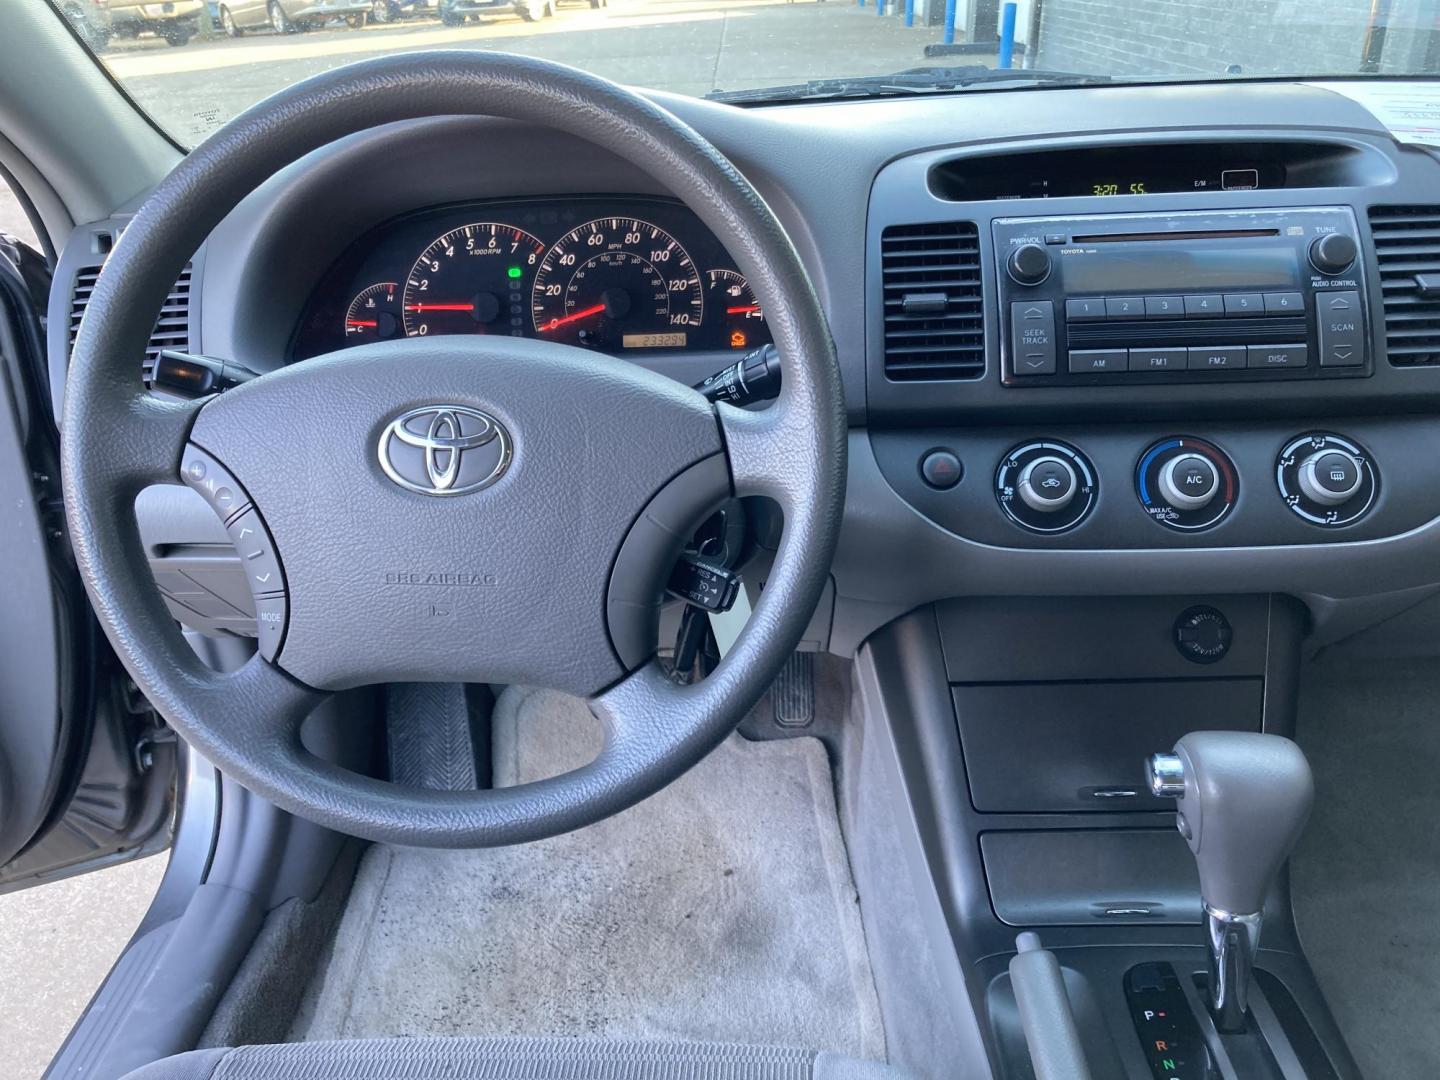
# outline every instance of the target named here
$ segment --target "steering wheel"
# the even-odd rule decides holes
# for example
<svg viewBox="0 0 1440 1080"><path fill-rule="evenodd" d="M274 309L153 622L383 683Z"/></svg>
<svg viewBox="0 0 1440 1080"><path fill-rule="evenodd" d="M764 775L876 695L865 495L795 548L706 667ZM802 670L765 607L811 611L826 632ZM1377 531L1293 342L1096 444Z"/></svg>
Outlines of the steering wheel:
<svg viewBox="0 0 1440 1080"><path fill-rule="evenodd" d="M169 724L222 771L286 810L336 830L392 844L469 847L526 842L587 825L642 800L685 772L735 728L798 644L827 579L843 508L847 419L832 339L809 278L780 224L750 184L700 135L650 100L590 74L540 60L492 53L444 52L385 57L324 73L260 103L197 147L153 192L107 260L77 337L68 381L61 447L69 533L95 610L124 666ZM341 137L388 122L456 114L495 116L569 132L625 157L685 202L725 242L756 291L783 362L783 392L761 412L710 405L696 392L625 361L558 344L501 337L404 338L315 357L197 402L173 402L147 393L138 375L155 314L186 261L230 209L275 172ZM331 692L389 681L525 683L583 695L607 732L599 757L582 769L514 788L465 792L418 790L365 777L321 760L302 745L300 723ZM784 535L761 597L740 637L713 674L694 686L674 684L654 655L664 576L688 533L727 497L771 496L784 510ZM234 673L215 673L190 650L154 586L134 516L135 497L145 486L179 481L205 494L250 564L260 620L260 651Z"/></svg>

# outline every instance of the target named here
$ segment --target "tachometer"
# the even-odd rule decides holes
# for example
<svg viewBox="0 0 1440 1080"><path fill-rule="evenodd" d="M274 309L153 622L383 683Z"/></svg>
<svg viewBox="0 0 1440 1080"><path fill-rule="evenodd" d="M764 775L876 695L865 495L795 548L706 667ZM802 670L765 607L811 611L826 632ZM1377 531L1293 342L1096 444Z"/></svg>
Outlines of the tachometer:
<svg viewBox="0 0 1440 1080"><path fill-rule="evenodd" d="M593 220L569 232L549 249L534 280L531 305L534 328L543 338L607 350L684 347L704 317L704 291L694 261L675 238L657 226L634 218L616 217Z"/></svg>
<svg viewBox="0 0 1440 1080"><path fill-rule="evenodd" d="M369 286L358 293L350 303L346 312L344 328L347 342L357 343L387 339L395 335L401 328L399 300L399 284L394 282L381 282Z"/></svg>
<svg viewBox="0 0 1440 1080"><path fill-rule="evenodd" d="M546 245L528 232L510 225L490 221L465 225L440 236L421 253L407 279L403 297L403 319L406 336L425 336L439 334L506 334L521 337L526 331L529 319L525 304L536 269Z"/></svg>

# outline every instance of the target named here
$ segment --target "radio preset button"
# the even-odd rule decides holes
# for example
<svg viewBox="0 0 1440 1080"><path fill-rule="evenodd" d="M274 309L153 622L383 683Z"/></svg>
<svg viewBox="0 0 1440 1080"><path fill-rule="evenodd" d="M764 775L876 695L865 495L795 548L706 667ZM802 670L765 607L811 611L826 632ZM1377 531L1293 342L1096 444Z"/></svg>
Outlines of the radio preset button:
<svg viewBox="0 0 1440 1080"><path fill-rule="evenodd" d="M1234 316L1257 316L1265 314L1264 296L1260 293L1238 293L1224 295L1224 310L1227 315Z"/></svg>
<svg viewBox="0 0 1440 1080"><path fill-rule="evenodd" d="M1184 308L1187 316L1214 316L1223 315L1225 311L1224 300L1222 294L1204 294L1200 295L1185 295L1184 300Z"/></svg>
<svg viewBox="0 0 1440 1080"><path fill-rule="evenodd" d="M1100 349L1098 350L1071 350L1068 355L1068 370L1072 373L1110 373L1127 371L1128 354L1126 349Z"/></svg>
<svg viewBox="0 0 1440 1080"><path fill-rule="evenodd" d="M1013 364L1016 375L1050 375L1056 372L1056 352L1053 301L1038 300L1011 303L1011 326Z"/></svg>
<svg viewBox="0 0 1440 1080"><path fill-rule="evenodd" d="M1144 300L1145 314L1147 318L1154 319L1179 318L1184 317L1184 298L1180 296L1146 296Z"/></svg>
<svg viewBox="0 0 1440 1080"><path fill-rule="evenodd" d="M1298 292L1263 293L1265 312L1269 314L1304 314L1304 299L1302 294Z"/></svg>
<svg viewBox="0 0 1440 1080"><path fill-rule="evenodd" d="M1360 366L1364 361L1364 346L1359 292L1346 290L1317 293L1318 313L1317 317L1320 346L1320 366L1327 367Z"/></svg>
<svg viewBox="0 0 1440 1080"><path fill-rule="evenodd" d="M1229 346L1225 347L1189 347L1188 352L1188 370L1215 370L1244 368L1247 361L1247 351L1245 346Z"/></svg>
<svg viewBox="0 0 1440 1080"><path fill-rule="evenodd" d="M1188 350L1183 347L1158 347L1149 349L1135 348L1129 349L1129 371L1145 371L1175 372L1187 368Z"/></svg>
<svg viewBox="0 0 1440 1080"><path fill-rule="evenodd" d="M1104 300L1107 318L1112 320L1144 318L1145 313L1144 297L1134 296L1132 297L1108 297Z"/></svg>
<svg viewBox="0 0 1440 1080"><path fill-rule="evenodd" d="M1272 346L1252 345L1248 347L1248 368L1280 368L1303 367L1307 365L1307 346L1302 344Z"/></svg>
<svg viewBox="0 0 1440 1080"><path fill-rule="evenodd" d="M1106 319L1105 301L1101 298L1066 299L1066 318L1070 321L1096 321Z"/></svg>

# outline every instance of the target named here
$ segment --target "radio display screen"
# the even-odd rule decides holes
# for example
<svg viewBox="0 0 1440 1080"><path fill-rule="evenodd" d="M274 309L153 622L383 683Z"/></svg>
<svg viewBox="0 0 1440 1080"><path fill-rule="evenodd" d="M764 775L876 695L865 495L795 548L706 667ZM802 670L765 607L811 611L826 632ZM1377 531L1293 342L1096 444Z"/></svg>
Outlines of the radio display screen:
<svg viewBox="0 0 1440 1080"><path fill-rule="evenodd" d="M1070 294L1135 292L1141 293L1278 288L1296 287L1299 278L1294 250L1284 247L1217 247L1210 250L1187 250L1170 244L1098 245L1096 249L1062 249L1060 263L1065 291Z"/></svg>

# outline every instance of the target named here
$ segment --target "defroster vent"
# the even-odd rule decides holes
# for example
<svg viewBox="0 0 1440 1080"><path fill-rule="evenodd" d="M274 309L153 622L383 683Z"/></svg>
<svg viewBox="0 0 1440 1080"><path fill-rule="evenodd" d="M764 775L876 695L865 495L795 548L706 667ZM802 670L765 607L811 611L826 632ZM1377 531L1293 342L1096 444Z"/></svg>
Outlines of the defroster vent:
<svg viewBox="0 0 1440 1080"><path fill-rule="evenodd" d="M1440 365L1440 206L1379 206L1370 208L1370 221L1380 270L1387 355L1392 366Z"/></svg>
<svg viewBox="0 0 1440 1080"><path fill-rule="evenodd" d="M882 232L881 249L883 289L884 371L890 379L900 381L973 379L985 375L985 342L979 242L976 224L964 221L923 224L891 226Z"/></svg>

